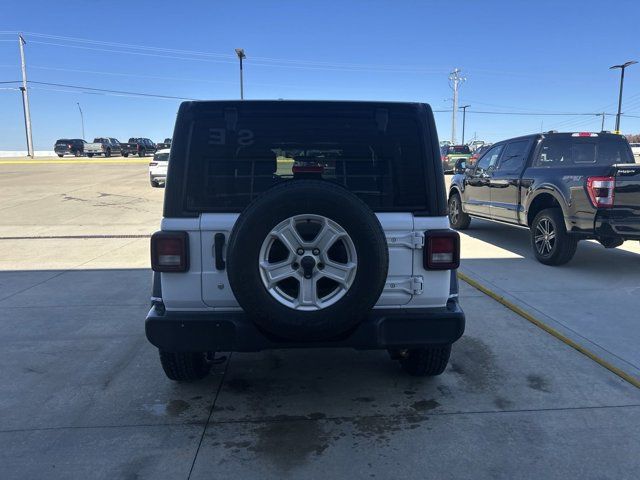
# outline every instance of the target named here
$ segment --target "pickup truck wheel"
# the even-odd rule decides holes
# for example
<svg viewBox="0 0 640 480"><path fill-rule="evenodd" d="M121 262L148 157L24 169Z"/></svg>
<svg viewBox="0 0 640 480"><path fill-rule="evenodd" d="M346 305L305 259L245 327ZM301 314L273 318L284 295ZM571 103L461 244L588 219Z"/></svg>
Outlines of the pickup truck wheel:
<svg viewBox="0 0 640 480"><path fill-rule="evenodd" d="M82 154L83 153L78 150L77 149L74 153L75 157L80 157Z"/></svg>
<svg viewBox="0 0 640 480"><path fill-rule="evenodd" d="M105 152L105 157L110 157L111 155L111 150L109 149L108 148Z"/></svg>
<svg viewBox="0 0 640 480"><path fill-rule="evenodd" d="M295 180L278 185L266 191L247 207L238 219L230 236L227 252L227 263L229 282L238 303L259 328L279 338L302 341L319 341L334 338L354 328L366 315L378 300L386 281L388 268L388 250L385 235L375 214L362 200L339 185L317 180Z"/></svg>
<svg viewBox="0 0 640 480"><path fill-rule="evenodd" d="M122 153L122 156L126 158L130 155L127 153Z"/></svg>
<svg viewBox="0 0 640 480"><path fill-rule="evenodd" d="M578 239L568 234L566 230L563 214L561 210L557 208L551 208L543 210L537 214L531 226L531 244L537 260L542 263L548 265L561 265L566 263L572 259L577 249Z"/></svg>
<svg viewBox="0 0 640 480"><path fill-rule="evenodd" d="M435 376L443 373L449 361L451 350L451 345L446 345L442 346L432 346L408 350L400 360L400 365L405 372L413 376Z"/></svg>
<svg viewBox="0 0 640 480"><path fill-rule="evenodd" d="M94 154L93 153L89 153L88 152L87 157L92 158Z"/></svg>
<svg viewBox="0 0 640 480"><path fill-rule="evenodd" d="M170 352L159 350L160 359L162 367L167 377L172 380L180 382L188 382L198 380L204 378L209 372L211 368L211 364L206 353L192 352Z"/></svg>
<svg viewBox="0 0 640 480"><path fill-rule="evenodd" d="M144 149L142 150L140 150L139 155L139 157L145 157L146 155L146 153Z"/></svg>
<svg viewBox="0 0 640 480"><path fill-rule="evenodd" d="M58 154L59 159L60 158L63 158L64 155L62 154Z"/></svg>
<svg viewBox="0 0 640 480"><path fill-rule="evenodd" d="M462 210L462 205L460 197L458 193L453 193L450 197L448 202L449 218L450 226L456 230L464 230L468 228L471 220L471 217Z"/></svg>

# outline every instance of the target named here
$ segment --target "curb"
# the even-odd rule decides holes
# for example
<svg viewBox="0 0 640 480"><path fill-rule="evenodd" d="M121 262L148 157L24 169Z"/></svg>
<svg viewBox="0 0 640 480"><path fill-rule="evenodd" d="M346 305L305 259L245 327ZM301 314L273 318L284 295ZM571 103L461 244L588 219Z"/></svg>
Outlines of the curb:
<svg viewBox="0 0 640 480"><path fill-rule="evenodd" d="M548 325L500 295L471 278L458 270L457 277L461 280L485 294L515 313L581 353L608 370L639 389L640 389L640 380L622 370L576 342L554 328Z"/></svg>

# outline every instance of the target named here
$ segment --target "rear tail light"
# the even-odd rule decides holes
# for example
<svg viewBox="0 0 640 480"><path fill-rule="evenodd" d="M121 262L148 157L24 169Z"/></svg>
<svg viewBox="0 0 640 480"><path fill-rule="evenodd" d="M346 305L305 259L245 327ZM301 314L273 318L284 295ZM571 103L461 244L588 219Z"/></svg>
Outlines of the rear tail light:
<svg viewBox="0 0 640 480"><path fill-rule="evenodd" d="M457 232L450 230L437 230L425 232L425 241L424 264L425 269L436 270L441 270L458 269L460 261L460 238Z"/></svg>
<svg viewBox="0 0 640 480"><path fill-rule="evenodd" d="M611 176L603 177L595 176L587 178L587 191L592 204L597 208L610 208L614 206L615 178Z"/></svg>
<svg viewBox="0 0 640 480"><path fill-rule="evenodd" d="M183 272L187 271L189 267L188 256L188 234L185 232L167 232L161 231L153 234L151 238L151 261L152 269L157 272Z"/></svg>
<svg viewBox="0 0 640 480"><path fill-rule="evenodd" d="M449 159L449 157L448 156L444 156L443 155L442 160L443 163L448 161Z"/></svg>

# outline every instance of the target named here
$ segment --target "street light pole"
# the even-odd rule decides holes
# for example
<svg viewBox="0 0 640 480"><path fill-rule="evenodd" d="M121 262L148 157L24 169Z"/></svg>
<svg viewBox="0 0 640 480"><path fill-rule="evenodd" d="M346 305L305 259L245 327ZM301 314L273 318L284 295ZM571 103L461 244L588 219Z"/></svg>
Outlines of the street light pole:
<svg viewBox="0 0 640 480"><path fill-rule="evenodd" d="M461 107L460 107L463 111L463 122L462 135L462 139L461 144L464 145L465 134L466 116L466 109L471 106L469 105L465 105Z"/></svg>
<svg viewBox="0 0 640 480"><path fill-rule="evenodd" d="M83 113L79 103L78 101L77 104L80 114L81 118L82 130L82 139L85 139L85 133L84 122Z"/></svg>
<svg viewBox="0 0 640 480"><path fill-rule="evenodd" d="M27 144L27 148L28 156L32 158L34 157L34 149L33 145L31 121L29 99L27 85L26 63L24 51L24 46L26 42L20 33L19 35L19 46L21 61L22 83L20 89L22 93L23 106L25 121L25 125Z"/></svg>
<svg viewBox="0 0 640 480"><path fill-rule="evenodd" d="M619 133L620 129L620 122L622 102L623 89L625 70L628 66L638 63L637 61L629 61L623 64L611 66L610 69L620 69L621 71L620 83L618 105L618 112L617 110L615 129L616 133Z"/></svg>
<svg viewBox="0 0 640 480"><path fill-rule="evenodd" d="M246 56L243 48L236 48L235 51L239 59L240 71L240 99L242 100L244 99L243 90L243 59L247 57Z"/></svg>

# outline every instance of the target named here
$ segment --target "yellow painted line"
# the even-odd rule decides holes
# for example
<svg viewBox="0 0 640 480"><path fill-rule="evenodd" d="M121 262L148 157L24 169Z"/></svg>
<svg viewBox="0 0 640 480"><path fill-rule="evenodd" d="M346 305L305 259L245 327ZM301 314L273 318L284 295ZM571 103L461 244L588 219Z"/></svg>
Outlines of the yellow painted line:
<svg viewBox="0 0 640 480"><path fill-rule="evenodd" d="M588 349L580 345L557 330L543 322L505 298L476 281L461 272L458 272L458 278L495 300L512 311L576 350L631 384L640 389L640 380L608 362Z"/></svg>
<svg viewBox="0 0 640 480"><path fill-rule="evenodd" d="M151 156L148 160L138 159L133 159L129 160L125 159L121 160L30 160L18 161L14 160L4 161L0 160L0 165L34 165L51 164L49 165L58 164L147 164L152 160Z"/></svg>

